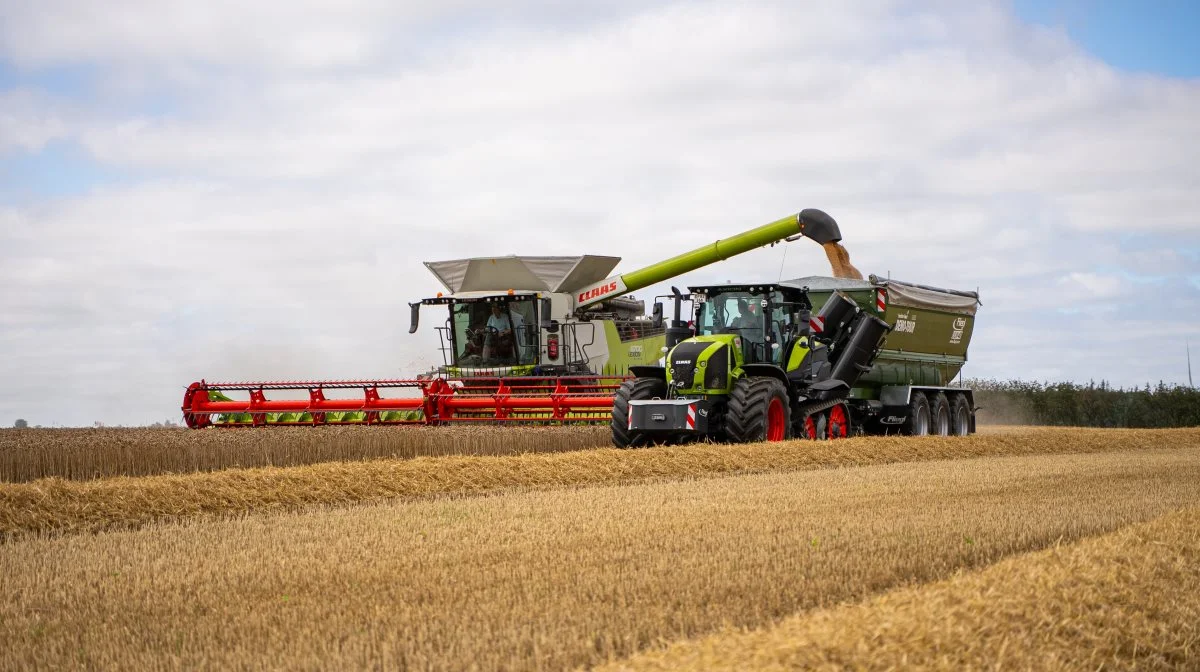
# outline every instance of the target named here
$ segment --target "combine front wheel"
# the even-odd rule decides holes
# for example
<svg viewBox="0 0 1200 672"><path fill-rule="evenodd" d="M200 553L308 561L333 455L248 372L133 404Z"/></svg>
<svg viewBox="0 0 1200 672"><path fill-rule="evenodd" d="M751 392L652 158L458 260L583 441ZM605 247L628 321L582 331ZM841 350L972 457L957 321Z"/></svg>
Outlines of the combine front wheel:
<svg viewBox="0 0 1200 672"><path fill-rule="evenodd" d="M611 424L613 443L617 448L628 448L644 446L651 441L645 433L630 429L630 400L644 400L666 397L666 384L664 379L644 377L626 381L621 385L614 398Z"/></svg>

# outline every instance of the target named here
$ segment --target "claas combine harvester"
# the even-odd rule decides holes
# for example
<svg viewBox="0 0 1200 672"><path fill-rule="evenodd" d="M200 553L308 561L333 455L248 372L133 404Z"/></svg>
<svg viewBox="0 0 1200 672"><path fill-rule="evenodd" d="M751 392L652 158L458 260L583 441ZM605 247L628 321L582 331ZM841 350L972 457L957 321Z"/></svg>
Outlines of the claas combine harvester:
<svg viewBox="0 0 1200 672"><path fill-rule="evenodd" d="M516 256L466 259L425 263L447 291L412 304L411 333L417 330L422 309L439 309L447 319L437 327L445 362L430 374L408 379L193 383L186 389L182 409L185 422L190 428L347 424L441 424L455 422L610 422L615 394L633 370L654 364L663 357L668 337L677 341L693 334L686 324L676 321L664 328L661 303L656 303L653 316L645 316L645 305L627 294L756 248L806 237L824 246L835 269L848 266L836 221L820 210L810 209L625 274L612 274L620 258L590 255L567 257Z"/></svg>

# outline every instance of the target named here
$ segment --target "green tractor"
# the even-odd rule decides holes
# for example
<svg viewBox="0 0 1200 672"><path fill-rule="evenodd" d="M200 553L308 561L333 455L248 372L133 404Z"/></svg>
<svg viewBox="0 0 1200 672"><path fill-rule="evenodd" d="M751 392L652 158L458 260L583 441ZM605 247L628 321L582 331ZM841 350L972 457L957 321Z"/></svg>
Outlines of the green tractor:
<svg viewBox="0 0 1200 672"><path fill-rule="evenodd" d="M814 318L807 288L778 284L692 286L690 296L676 294L676 318L672 332L678 335L680 304L689 298L696 305L694 335L670 346L663 366L635 366L630 371L637 377L624 383L616 395L612 417L613 441L619 448L702 439L737 442L776 441L794 437L839 438L850 435L851 410L847 403L854 382L869 370L889 329L887 322L862 310L844 294L834 293Z"/></svg>
<svg viewBox="0 0 1200 672"><path fill-rule="evenodd" d="M951 385L965 363L978 303L978 293L943 289L872 276L868 279L813 276L785 282L690 287L686 295L673 288L674 318L666 330L665 355L658 366L632 366L633 379L624 382L615 396L611 419L613 444L621 448L702 440L737 442L776 441L793 438L836 439L858 434L967 435L976 429L973 390ZM682 320L682 304L690 301L695 311L690 322ZM841 239L831 217L827 229ZM660 303L654 315L663 315Z"/></svg>

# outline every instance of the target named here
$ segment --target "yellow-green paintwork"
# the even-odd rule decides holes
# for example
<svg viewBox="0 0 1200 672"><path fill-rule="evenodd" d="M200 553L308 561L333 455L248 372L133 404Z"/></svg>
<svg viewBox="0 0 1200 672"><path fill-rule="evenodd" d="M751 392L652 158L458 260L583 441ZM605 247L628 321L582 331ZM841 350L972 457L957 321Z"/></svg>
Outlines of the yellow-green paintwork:
<svg viewBox="0 0 1200 672"><path fill-rule="evenodd" d="M707 343L712 344L696 356L696 365L698 369L706 369L711 358L722 351L718 346L725 344L729 346L729 350L733 355L733 360L730 364L724 386L716 388L709 388L704 385L705 376L699 375L694 378L698 383L690 387L677 389L678 393L689 395L727 394L731 392L734 382L742 376L742 367L744 360L741 350L737 345L737 336L732 334L698 335L687 339L676 346L686 343ZM670 353L668 353L667 380L671 381L670 368Z"/></svg>
<svg viewBox="0 0 1200 672"><path fill-rule="evenodd" d="M622 375L627 374L630 366L655 365L662 356L662 349L665 345L665 335L661 334L623 341L620 340L616 325L613 321L605 320L603 324L603 333L607 343L609 356L603 372L597 372L607 375Z"/></svg>
<svg viewBox="0 0 1200 672"><path fill-rule="evenodd" d="M786 371L789 373L798 369L810 351L808 339L806 337L800 339L792 350L787 363Z"/></svg>

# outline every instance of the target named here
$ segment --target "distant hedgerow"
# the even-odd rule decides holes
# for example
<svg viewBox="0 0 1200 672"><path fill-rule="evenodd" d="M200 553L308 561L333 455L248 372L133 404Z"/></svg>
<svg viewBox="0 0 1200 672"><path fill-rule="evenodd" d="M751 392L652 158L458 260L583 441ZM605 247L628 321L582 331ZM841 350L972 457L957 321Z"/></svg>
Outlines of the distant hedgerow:
<svg viewBox="0 0 1200 672"><path fill-rule="evenodd" d="M1115 428L1154 428L1200 426L1200 390L1160 382L1154 388L1148 384L1141 388L1114 388L1105 381L1084 384L969 379L963 382L964 386L975 389L981 420L1004 423Z"/></svg>

